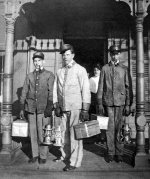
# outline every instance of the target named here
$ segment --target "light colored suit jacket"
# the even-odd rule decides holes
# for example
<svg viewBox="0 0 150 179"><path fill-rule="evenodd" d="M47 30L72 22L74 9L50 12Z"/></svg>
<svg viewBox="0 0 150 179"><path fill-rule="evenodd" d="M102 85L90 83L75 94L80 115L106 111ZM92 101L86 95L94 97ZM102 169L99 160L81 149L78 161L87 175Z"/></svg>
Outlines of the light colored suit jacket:
<svg viewBox="0 0 150 179"><path fill-rule="evenodd" d="M70 68L62 67L62 68L58 70L54 83L53 99L53 103L54 103L58 102L63 111L67 111L79 109L82 109L82 104L85 103L89 103L90 105L91 99L90 88L88 76L85 68L74 62L72 66Z"/></svg>

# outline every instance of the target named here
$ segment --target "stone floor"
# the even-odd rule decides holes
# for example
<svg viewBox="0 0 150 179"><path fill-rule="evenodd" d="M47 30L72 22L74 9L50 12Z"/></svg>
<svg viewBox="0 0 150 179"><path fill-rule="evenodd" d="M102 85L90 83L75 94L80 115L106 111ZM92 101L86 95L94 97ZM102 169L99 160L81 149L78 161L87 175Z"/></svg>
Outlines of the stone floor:
<svg viewBox="0 0 150 179"><path fill-rule="evenodd" d="M146 179L150 178L150 163L145 167L133 167L134 163L134 158L135 146L134 144L130 145L126 145L124 152L124 162L120 164L116 163L117 162L107 163L104 159L104 155L106 151L106 145L101 143L95 143L94 140L84 140L84 154L82 166L74 171L70 172L63 172L62 168L66 166L63 162L57 163L53 161L59 153L58 148L56 147L50 147L48 158L46 164L40 165L38 163L32 164L28 164L30 150L29 145L25 145L22 149L17 152L17 156L13 162L8 165L0 165L0 179L38 179L38 178L43 179L72 179L103 179L107 178L112 179Z"/></svg>

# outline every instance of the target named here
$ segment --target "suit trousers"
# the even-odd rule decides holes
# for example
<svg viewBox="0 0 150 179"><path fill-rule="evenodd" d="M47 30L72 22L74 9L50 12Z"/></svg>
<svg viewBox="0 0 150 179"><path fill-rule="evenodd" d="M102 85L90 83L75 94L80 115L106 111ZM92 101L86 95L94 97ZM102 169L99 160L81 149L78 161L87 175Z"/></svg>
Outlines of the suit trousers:
<svg viewBox="0 0 150 179"><path fill-rule="evenodd" d="M63 113L62 121L63 135L63 148L62 146L60 150L61 150L62 158L68 161L70 165L76 167L80 167L81 165L82 160L83 156L83 141L81 140L76 140L75 137L74 127L73 126L79 123L79 118L81 110L74 110L67 112Z"/></svg>
<svg viewBox="0 0 150 179"><path fill-rule="evenodd" d="M123 121L123 117L122 115L124 107L125 106L105 106L105 110L106 114L109 118L108 126L108 130L106 131L107 143L108 154L111 155L123 155L122 144L122 143L120 139L120 135Z"/></svg>
<svg viewBox="0 0 150 179"><path fill-rule="evenodd" d="M42 159L46 159L47 157L48 150L48 146L46 146L42 145L43 141L43 130L48 123L49 125L50 119L49 117L45 118L44 115L45 114L39 114L35 113L33 114L28 114L29 126L29 130L31 141L31 147L32 153L32 157L36 157L38 156Z"/></svg>

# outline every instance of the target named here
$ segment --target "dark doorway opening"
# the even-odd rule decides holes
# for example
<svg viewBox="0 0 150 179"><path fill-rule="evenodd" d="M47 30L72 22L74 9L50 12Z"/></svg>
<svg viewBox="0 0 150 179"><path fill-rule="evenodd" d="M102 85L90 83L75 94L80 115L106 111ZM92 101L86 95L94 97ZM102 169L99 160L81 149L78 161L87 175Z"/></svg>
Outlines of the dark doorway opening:
<svg viewBox="0 0 150 179"><path fill-rule="evenodd" d="M89 76L92 76L93 70L93 66L97 63L99 63L102 67L104 64L104 43L105 43L104 39L64 39L64 43L68 43L72 45L73 45L75 52L75 61L86 68L86 69L89 74Z"/></svg>

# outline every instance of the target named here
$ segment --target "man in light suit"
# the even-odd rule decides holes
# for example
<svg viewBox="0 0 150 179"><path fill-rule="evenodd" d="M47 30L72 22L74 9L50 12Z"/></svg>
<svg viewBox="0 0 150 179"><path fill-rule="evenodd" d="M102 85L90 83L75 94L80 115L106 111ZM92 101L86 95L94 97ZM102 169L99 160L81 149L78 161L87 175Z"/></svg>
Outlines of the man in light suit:
<svg viewBox="0 0 150 179"><path fill-rule="evenodd" d="M63 170L66 171L73 170L76 168L81 166L81 164L83 156L83 147L82 140L76 140L73 126L77 124L82 120L82 121L90 119L89 118L88 112L90 105L91 97L90 92L89 81L87 73L85 68L81 66L74 61L74 51L73 47L69 44L64 44L61 49L61 53L63 58L64 65L65 66L60 69L57 72L54 84L54 101L53 99L55 110L55 114L58 116L62 115L62 121L64 128L65 126L64 142L62 150L62 155L61 159L66 160L68 164L66 166Z"/></svg>

